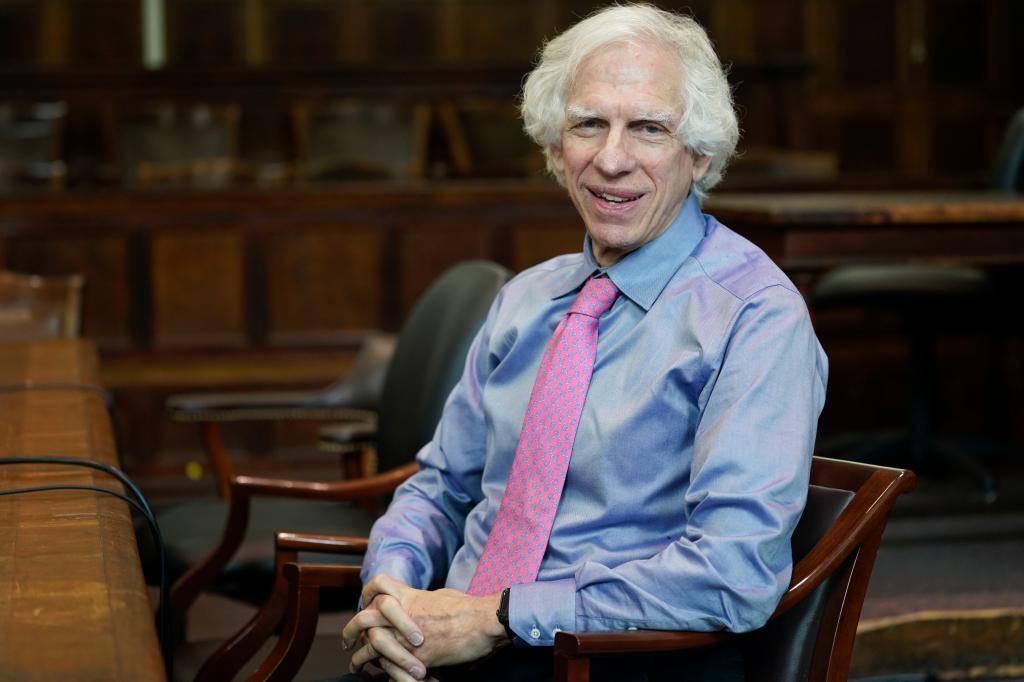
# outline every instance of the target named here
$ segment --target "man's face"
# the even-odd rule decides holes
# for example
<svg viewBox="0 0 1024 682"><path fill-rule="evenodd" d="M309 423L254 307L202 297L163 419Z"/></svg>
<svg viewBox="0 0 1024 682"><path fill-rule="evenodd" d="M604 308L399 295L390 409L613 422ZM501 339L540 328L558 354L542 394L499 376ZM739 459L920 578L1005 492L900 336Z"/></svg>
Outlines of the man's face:
<svg viewBox="0 0 1024 682"><path fill-rule="evenodd" d="M623 43L600 49L583 62L568 96L566 126L561 135L562 148L549 150L554 163L564 173L569 195L583 219L592 241L594 256L603 265L609 265L661 234L670 225L693 182L702 178L711 159L695 156L674 136L682 117L680 101L681 81L677 59L658 47Z"/></svg>

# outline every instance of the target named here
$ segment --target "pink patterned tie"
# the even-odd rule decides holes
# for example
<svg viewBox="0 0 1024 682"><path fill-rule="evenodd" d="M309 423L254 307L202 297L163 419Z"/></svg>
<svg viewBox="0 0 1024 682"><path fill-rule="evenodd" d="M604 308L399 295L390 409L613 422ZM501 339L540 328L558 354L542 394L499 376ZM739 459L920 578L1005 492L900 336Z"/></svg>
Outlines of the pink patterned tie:
<svg viewBox="0 0 1024 682"><path fill-rule="evenodd" d="M596 354L599 319L612 305L620 292L608 278L590 278L556 329L545 351L527 408L519 441L506 488L493 525L468 590L469 595L482 595L497 592L511 585L531 582L536 579L547 544L561 495L577 429L590 381Z"/></svg>

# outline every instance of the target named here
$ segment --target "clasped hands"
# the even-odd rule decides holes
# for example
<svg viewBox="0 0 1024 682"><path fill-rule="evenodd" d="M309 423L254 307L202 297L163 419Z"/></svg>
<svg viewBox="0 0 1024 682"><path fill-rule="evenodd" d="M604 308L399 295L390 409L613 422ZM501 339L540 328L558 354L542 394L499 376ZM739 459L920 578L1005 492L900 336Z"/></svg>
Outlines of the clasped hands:
<svg viewBox="0 0 1024 682"><path fill-rule="evenodd" d="M427 668L468 662L481 658L508 640L504 629L494 616L500 602L500 593L483 596L473 596L448 588L432 591L418 590L382 573L367 583L362 590L363 609L347 623L342 632L343 646L348 649L358 646L351 659L351 671L356 672L373 661L395 682L414 682L427 679Z"/></svg>

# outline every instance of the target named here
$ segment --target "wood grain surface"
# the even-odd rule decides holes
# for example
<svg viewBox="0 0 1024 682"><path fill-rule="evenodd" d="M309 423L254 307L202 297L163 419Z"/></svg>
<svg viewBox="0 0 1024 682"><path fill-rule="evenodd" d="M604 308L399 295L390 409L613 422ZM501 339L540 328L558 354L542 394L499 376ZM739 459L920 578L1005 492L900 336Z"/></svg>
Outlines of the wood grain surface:
<svg viewBox="0 0 1024 682"><path fill-rule="evenodd" d="M117 498L88 491L52 491L0 497L0 680L165 680L155 627L145 587L128 506ZM93 392L71 389L47 390L37 385L51 383L98 386L96 350L89 341L58 341L0 344L0 385L10 387L32 383L37 389L0 391L0 456L59 456L85 459L118 465L111 424L103 399ZM101 472L77 467L36 464L0 466L0 490L50 485L93 485L123 492L122 486Z"/></svg>

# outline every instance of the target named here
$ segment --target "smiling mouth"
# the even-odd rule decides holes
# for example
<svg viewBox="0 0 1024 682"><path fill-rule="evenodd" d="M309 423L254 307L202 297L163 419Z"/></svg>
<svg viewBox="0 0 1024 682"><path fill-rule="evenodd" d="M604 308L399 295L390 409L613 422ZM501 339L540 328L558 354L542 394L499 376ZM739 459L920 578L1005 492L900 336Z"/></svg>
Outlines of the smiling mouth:
<svg viewBox="0 0 1024 682"><path fill-rule="evenodd" d="M623 204L633 202L644 196L643 193L629 195L613 194L606 192L599 191L588 188L588 191L597 198L610 203L619 204Z"/></svg>

